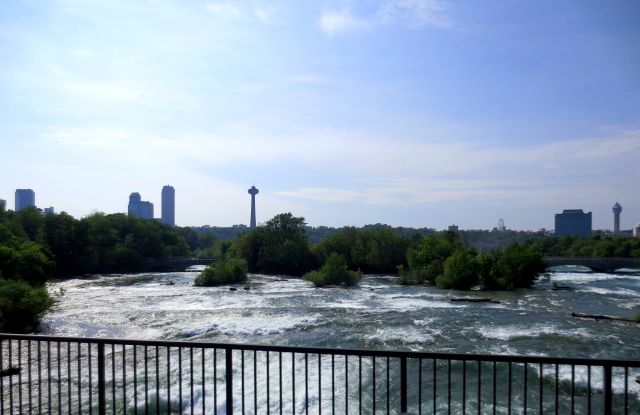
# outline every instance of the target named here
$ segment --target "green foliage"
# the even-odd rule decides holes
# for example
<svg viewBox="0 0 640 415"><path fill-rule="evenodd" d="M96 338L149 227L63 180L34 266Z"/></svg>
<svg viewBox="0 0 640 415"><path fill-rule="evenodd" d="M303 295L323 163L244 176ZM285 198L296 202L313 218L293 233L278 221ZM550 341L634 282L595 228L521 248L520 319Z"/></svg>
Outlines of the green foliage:
<svg viewBox="0 0 640 415"><path fill-rule="evenodd" d="M352 271L348 269L346 258L342 255L333 252L327 259L327 261L321 269L317 271L311 271L303 275L303 279L313 282L316 286L335 285L342 285L351 286L359 284L363 274L361 271Z"/></svg>
<svg viewBox="0 0 640 415"><path fill-rule="evenodd" d="M444 231L438 234L431 234L421 240L419 245L415 248L409 248L406 255L409 269L403 272L406 274L403 280L411 284L419 284L434 285L438 276L444 275L445 265L445 261L456 251L463 249L461 238L455 232L449 231Z"/></svg>
<svg viewBox="0 0 640 415"><path fill-rule="evenodd" d="M246 260L231 258L217 261L207 266L200 275L197 276L194 281L194 285L199 286L214 286L228 284L240 283L247 280L247 265Z"/></svg>
<svg viewBox="0 0 640 415"><path fill-rule="evenodd" d="M45 282L55 270L55 264L48 248L30 240L16 221L17 226L11 226L11 219L7 213L3 212L1 219L5 222L0 225L0 331L16 333L26 333L34 331L38 327L41 316L52 307L55 301L48 293L45 286ZM13 233L12 229L17 229L17 235Z"/></svg>
<svg viewBox="0 0 640 415"><path fill-rule="evenodd" d="M305 223L303 217L295 217L290 213L283 213L276 216L235 241L235 255L247 261L249 271L271 274L280 274L298 276L303 274L313 268L316 263L315 258L309 250L309 244L305 234Z"/></svg>
<svg viewBox="0 0 640 415"><path fill-rule="evenodd" d="M350 269L361 269L369 273L394 273L398 265L406 265L406 251L416 239L404 236L395 229L384 226L372 226L361 230L355 227L344 227L342 231L330 234L321 240L319 244L312 247L312 251L322 264L333 253L343 255L346 259Z"/></svg>
<svg viewBox="0 0 640 415"><path fill-rule="evenodd" d="M538 239L531 242L537 251L544 255L557 256L590 257L592 256L601 257L640 257L640 238L634 238L627 236L602 236L598 234L593 234L588 237L582 237L577 235L557 237L549 237Z"/></svg>
<svg viewBox="0 0 640 415"><path fill-rule="evenodd" d="M463 246L462 237L454 232L445 231L439 234L426 236L416 248L410 248L407 253L407 261L410 268L399 267L398 284L434 284L441 288L468 289L479 284L486 289L499 290L530 287L539 276L544 273L546 268L542 260L542 256L534 246L528 243L511 243L504 249L485 250L482 254L478 256L475 249Z"/></svg>
<svg viewBox="0 0 640 415"><path fill-rule="evenodd" d="M27 333L35 331L39 324L40 318L57 302L48 293L44 285L33 286L24 281L10 280L0 279L0 331L11 333Z"/></svg>
<svg viewBox="0 0 640 415"><path fill-rule="evenodd" d="M453 252L445 261L443 267L443 274L438 276L435 281L437 287L443 289L452 289L467 290L478 283L478 270L479 266L474 249L460 249Z"/></svg>
<svg viewBox="0 0 640 415"><path fill-rule="evenodd" d="M481 255L480 261L482 270L481 275L483 286L487 289L494 290L498 290L530 287L540 275L545 273L546 267L542 260L542 256L532 245L525 243L521 244L513 243L507 246L503 251L497 251L486 252Z"/></svg>

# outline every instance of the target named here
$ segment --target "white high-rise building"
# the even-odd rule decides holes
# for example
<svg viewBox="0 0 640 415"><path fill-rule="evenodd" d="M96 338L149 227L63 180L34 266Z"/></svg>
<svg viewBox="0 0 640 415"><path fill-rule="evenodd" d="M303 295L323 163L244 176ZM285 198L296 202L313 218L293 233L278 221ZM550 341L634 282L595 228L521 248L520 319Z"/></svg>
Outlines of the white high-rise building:
<svg viewBox="0 0 640 415"><path fill-rule="evenodd" d="M173 226L175 226L175 189L171 186L167 185L163 187L161 197L161 221L166 224Z"/></svg>

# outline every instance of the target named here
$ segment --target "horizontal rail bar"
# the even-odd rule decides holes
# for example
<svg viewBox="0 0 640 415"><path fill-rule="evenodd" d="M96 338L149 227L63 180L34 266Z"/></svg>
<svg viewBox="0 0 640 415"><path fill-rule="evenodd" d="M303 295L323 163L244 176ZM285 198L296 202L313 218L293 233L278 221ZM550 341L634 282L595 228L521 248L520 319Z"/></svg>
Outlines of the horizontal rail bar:
<svg viewBox="0 0 640 415"><path fill-rule="evenodd" d="M0 340L4 339L65 342L96 344L107 344L191 348L264 351L291 353L309 353L329 355L352 356L389 357L420 359L445 359L465 361L480 361L577 365L590 365L640 368L640 361L636 360L598 359L512 355L465 354L455 353L362 349L342 348L332 348L251 344L175 341L99 338L10 334L0 333Z"/></svg>

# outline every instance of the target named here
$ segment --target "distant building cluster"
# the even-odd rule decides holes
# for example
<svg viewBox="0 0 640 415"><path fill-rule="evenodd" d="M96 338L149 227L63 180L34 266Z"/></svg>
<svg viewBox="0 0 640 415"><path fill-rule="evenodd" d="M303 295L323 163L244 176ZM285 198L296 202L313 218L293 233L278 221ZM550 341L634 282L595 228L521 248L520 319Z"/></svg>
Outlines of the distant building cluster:
<svg viewBox="0 0 640 415"><path fill-rule="evenodd" d="M175 189L171 186L168 185L163 187L161 194L161 216L160 221L171 226L175 226ZM154 219L154 204L148 201L143 201L139 192L133 192L129 197L129 202L127 211L129 215L146 219Z"/></svg>
<svg viewBox="0 0 640 415"><path fill-rule="evenodd" d="M15 194L15 199L14 210L18 211L28 206L36 206L35 201L35 192L31 189L16 189ZM54 207L44 208L43 214L52 213L54 212ZM6 200L0 198L0 203L7 209Z"/></svg>
<svg viewBox="0 0 640 415"><path fill-rule="evenodd" d="M582 209L576 209L564 210L562 214L555 214L555 236L563 236L576 234L585 236L592 232L608 235L615 235L640 237L640 222L630 230L624 230L620 228L620 217L623 210L622 206L617 201L612 208L613 216L613 231L593 231L592 226L592 212L584 213Z"/></svg>
<svg viewBox="0 0 640 415"><path fill-rule="evenodd" d="M142 201L140 193L134 192L129 196L128 213L129 215L141 218L148 219L154 219L154 207L153 203L146 201Z"/></svg>
<svg viewBox="0 0 640 415"><path fill-rule="evenodd" d="M585 212L581 209L566 209L561 213L554 215L555 223L555 230L539 229L543 234L560 236L575 235L586 236L593 232L592 221L592 212ZM175 189L169 185L162 187L161 196L161 217L156 220L175 227ZM129 197L129 203L127 209L129 215L147 219L154 219L154 204L148 201L143 201L139 192L132 192ZM632 229L624 230L620 228L620 219L623 208L617 201L612 208L613 216L613 231L603 230L598 230L594 233L609 235L626 235L640 238L640 221ZM31 189L15 189L15 212L29 206L35 206L35 192ZM257 225L255 196L260 192L254 185L247 190L251 197L251 204L250 225L240 224L234 224L231 228L247 228L254 229ZM199 227L191 227L197 232L212 232L216 229L227 229L213 226L206 225ZM500 219L497 228L493 228L494 231L503 232L511 232L505 226L503 219ZM364 225L364 228L373 227L390 227L390 225L379 223ZM55 214L55 210L53 206L43 209L43 214ZM447 230L457 232L460 228L456 225L450 225ZM0 198L0 205L7 209L7 201Z"/></svg>

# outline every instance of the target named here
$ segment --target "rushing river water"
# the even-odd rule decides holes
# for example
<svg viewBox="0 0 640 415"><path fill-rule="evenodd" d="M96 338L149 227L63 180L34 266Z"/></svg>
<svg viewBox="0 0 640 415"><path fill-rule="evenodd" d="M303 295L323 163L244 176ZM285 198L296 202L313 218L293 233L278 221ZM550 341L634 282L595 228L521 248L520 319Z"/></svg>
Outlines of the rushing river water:
<svg viewBox="0 0 640 415"><path fill-rule="evenodd" d="M54 282L52 291L65 290L57 309L44 318L44 334L67 336L179 340L194 342L243 343L491 354L504 354L640 360L637 344L640 325L629 321L608 321L571 317L571 313L632 317L640 312L640 273L601 274L556 271L530 289L504 292L466 292L394 285L395 276L367 275L357 289L317 288L302 279L250 274L250 289L230 291L228 286L206 288L192 286L197 272L121 275L99 275ZM386 360L387 372L376 379L376 371L383 370L385 359L362 358L299 353L280 354L203 351L189 348L110 346L102 356L96 346L67 343L14 342L2 351L2 368L21 364L24 374L1 380L0 412L11 406L11 413L84 413L98 402L97 358L104 356L107 413L120 414L174 413L179 414L225 414L227 399L215 398L227 386L227 373L233 373L230 392L234 414L245 413L249 415L339 413L397 413L400 403L398 361ZM427 414L456 413L511 414L538 413L600 413L604 400L604 370L598 366L495 364L443 359L408 359L410 412ZM628 372L617 370L610 383L617 413L640 414L640 387L634 382L640 371L634 368ZM496 302L453 302L452 297L492 297ZM235 361L231 372L224 371L227 356ZM554 282L574 290L552 290ZM249 378L247 391L237 380ZM416 386L418 372L425 382Z"/></svg>
<svg viewBox="0 0 640 415"><path fill-rule="evenodd" d="M505 292L467 292L440 290L434 287L410 287L394 285L395 276L366 275L358 289L317 288L302 279L250 274L251 290L230 291L228 286L205 288L192 286L197 272L178 273L119 275L101 275L55 282L51 289L63 288L65 293L57 310L44 318L45 334L96 337L200 341L411 350L468 353L513 354L565 357L640 359L640 350L637 346L640 325L570 317L571 312L615 316L633 317L640 312L640 273L605 274L597 273L554 272L548 280L538 282L530 289ZM449 301L453 297L491 297L500 303L466 303ZM576 289L572 291L551 290L553 281Z"/></svg>

